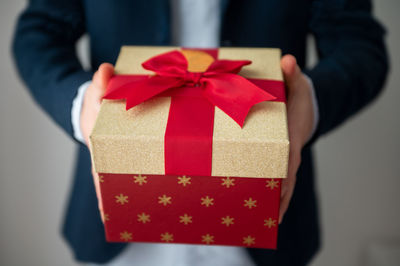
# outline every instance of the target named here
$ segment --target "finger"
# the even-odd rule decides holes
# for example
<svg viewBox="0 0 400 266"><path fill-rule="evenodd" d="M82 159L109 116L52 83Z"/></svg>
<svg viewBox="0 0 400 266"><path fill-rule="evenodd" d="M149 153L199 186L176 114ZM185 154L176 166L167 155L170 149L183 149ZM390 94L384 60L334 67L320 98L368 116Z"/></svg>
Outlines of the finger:
<svg viewBox="0 0 400 266"><path fill-rule="evenodd" d="M87 91L92 97L89 97L93 100L94 106L94 110L97 114L100 108L101 101L104 94L106 90L107 85L114 72L114 68L111 64L107 63L103 63L95 73L93 76L92 83L89 87Z"/></svg>
<svg viewBox="0 0 400 266"><path fill-rule="evenodd" d="M100 184L98 172L97 174L92 168L92 173L93 179L95 186L96 195L98 199L99 210L103 210L103 208L101 198Z"/></svg>
<svg viewBox="0 0 400 266"><path fill-rule="evenodd" d="M100 182L98 172L97 174L92 166L92 175L95 187L96 196L98 201L98 208L100 212L101 216L101 218L104 224L104 218L103 207L101 195L100 184Z"/></svg>
<svg viewBox="0 0 400 266"><path fill-rule="evenodd" d="M96 88L100 89L100 93L103 95L106 89L108 83L110 79L114 73L114 68L111 64L107 63L104 63L100 65L98 71L97 70L93 77L93 83L98 87Z"/></svg>
<svg viewBox="0 0 400 266"><path fill-rule="evenodd" d="M285 195L283 198L281 198L279 214L279 222L277 223L281 224L284 216L288 208L289 204L289 197Z"/></svg>
<svg viewBox="0 0 400 266"><path fill-rule="evenodd" d="M285 81L289 88L289 89L296 86L292 86L296 84L301 77L301 70L299 66L297 64L296 58L289 54L287 55L283 56L281 60L281 66Z"/></svg>
<svg viewBox="0 0 400 266"><path fill-rule="evenodd" d="M291 147L291 149L289 155L289 160L288 173L287 178L282 181L281 192L281 198L279 216L279 223L281 223L284 215L289 207L290 201L292 197L296 181L296 177L297 171L301 162L301 157L300 152L296 149Z"/></svg>
<svg viewBox="0 0 400 266"><path fill-rule="evenodd" d="M292 143L292 144L290 147L289 157L288 176L287 180L293 180L294 176L295 177L299 167L301 163L301 156L300 149L301 149L299 144Z"/></svg>

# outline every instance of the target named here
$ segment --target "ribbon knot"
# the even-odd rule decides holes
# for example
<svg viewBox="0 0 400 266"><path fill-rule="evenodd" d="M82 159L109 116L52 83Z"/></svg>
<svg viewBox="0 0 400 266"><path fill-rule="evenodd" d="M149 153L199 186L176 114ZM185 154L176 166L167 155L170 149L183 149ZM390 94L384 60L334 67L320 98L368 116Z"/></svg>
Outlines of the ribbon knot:
<svg viewBox="0 0 400 266"><path fill-rule="evenodd" d="M151 58L142 64L143 68L154 72L157 74L145 79L134 80L118 86L118 82L113 82L114 77L111 79L104 97L106 99L126 99L126 108L127 110L157 95L174 88L196 86L202 85L202 94L211 104L218 107L228 115L242 127L245 119L251 107L259 102L275 100L277 98L256 85L256 84L237 74L244 66L252 63L248 60L225 60L217 59L209 66L205 72L192 72L188 71L188 62L181 52L175 50Z"/></svg>
<svg viewBox="0 0 400 266"><path fill-rule="evenodd" d="M184 78L185 84L190 86L194 86L196 87L201 85L201 82L200 82L203 75L203 72L196 72L186 71Z"/></svg>

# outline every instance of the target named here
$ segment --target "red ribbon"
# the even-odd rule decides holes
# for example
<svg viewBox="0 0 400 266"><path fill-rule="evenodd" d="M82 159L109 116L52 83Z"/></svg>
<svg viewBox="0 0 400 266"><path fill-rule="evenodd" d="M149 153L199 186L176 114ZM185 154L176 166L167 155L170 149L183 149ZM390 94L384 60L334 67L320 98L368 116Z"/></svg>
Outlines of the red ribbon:
<svg viewBox="0 0 400 266"><path fill-rule="evenodd" d="M263 101L285 101L284 85L281 81L250 79L244 78L236 74L245 66L252 63L248 60L216 60L218 50L205 50L216 59L204 72L188 72L188 63L183 54L178 51L169 52L151 58L142 64L143 68L156 72L155 76L141 75L117 75L110 80L104 99L126 99L126 106L127 110L155 96L171 96L171 103L165 137L165 175L193 175L210 176L212 163L212 142L215 105L221 109L242 127L245 119L251 107L256 104Z"/></svg>
<svg viewBox="0 0 400 266"><path fill-rule="evenodd" d="M234 120L242 127L246 116L252 106L260 102L274 100L276 97L261 89L253 83L237 74L244 66L252 63L248 60L215 60L208 68L205 72L192 72L188 71L188 63L185 57L178 51L173 51L153 57L142 64L143 68L153 71L157 74L149 78L138 81L133 81L122 86L111 86L103 98L110 99L126 99L126 108L127 110L143 102L172 88L178 88L183 86L198 87L202 89L202 94L208 101L222 110Z"/></svg>

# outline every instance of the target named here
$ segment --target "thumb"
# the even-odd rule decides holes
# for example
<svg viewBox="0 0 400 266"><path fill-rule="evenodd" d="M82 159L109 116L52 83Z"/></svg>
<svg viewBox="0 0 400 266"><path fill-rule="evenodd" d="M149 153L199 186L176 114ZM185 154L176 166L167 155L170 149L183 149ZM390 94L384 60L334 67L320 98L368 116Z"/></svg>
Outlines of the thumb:
<svg viewBox="0 0 400 266"><path fill-rule="evenodd" d="M301 72L300 68L297 64L296 58L292 55L288 54L288 55L283 56L281 60L281 66L285 81L289 89L291 89L298 81L301 77L302 72Z"/></svg>
<svg viewBox="0 0 400 266"><path fill-rule="evenodd" d="M98 69L94 75L92 80L96 87L100 89L102 95L105 91L108 83L110 79L114 73L114 68L111 64L107 63L104 63L100 65Z"/></svg>

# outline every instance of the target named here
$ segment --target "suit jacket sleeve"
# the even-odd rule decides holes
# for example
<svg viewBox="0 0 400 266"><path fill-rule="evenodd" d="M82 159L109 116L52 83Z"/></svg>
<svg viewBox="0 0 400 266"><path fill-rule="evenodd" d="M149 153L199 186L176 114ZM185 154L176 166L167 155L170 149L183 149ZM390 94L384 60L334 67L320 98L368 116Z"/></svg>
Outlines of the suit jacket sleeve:
<svg viewBox="0 0 400 266"><path fill-rule="evenodd" d="M31 0L19 18L16 28L12 47L16 65L22 78L36 100L43 108L69 135L73 134L71 122L71 112L72 102L80 85L92 77L92 73L84 71L77 57L76 50L76 42L85 31L84 14L79 0L60 1L56 0Z"/></svg>
<svg viewBox="0 0 400 266"><path fill-rule="evenodd" d="M377 95L383 86L388 69L388 59L383 38L385 32L381 25L374 19L371 13L371 1L359 0L331 1L318 0L313 3L309 28L315 37L320 62L312 69L306 72L313 82L318 103L320 119L314 138L331 130L368 103Z"/></svg>

